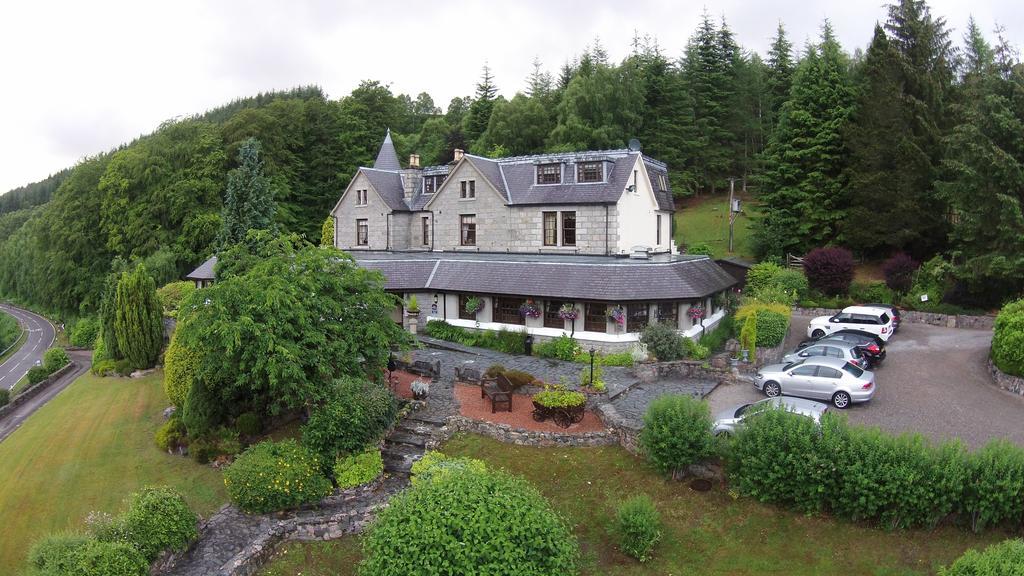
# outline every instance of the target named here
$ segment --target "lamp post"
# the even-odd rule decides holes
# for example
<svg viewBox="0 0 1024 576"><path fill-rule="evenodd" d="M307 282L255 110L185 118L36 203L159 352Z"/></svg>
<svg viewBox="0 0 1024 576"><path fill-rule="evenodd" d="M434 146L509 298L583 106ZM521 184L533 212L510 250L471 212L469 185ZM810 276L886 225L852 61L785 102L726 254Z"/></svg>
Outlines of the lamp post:
<svg viewBox="0 0 1024 576"><path fill-rule="evenodd" d="M594 386L594 368L595 348L589 349L590 361L590 386Z"/></svg>

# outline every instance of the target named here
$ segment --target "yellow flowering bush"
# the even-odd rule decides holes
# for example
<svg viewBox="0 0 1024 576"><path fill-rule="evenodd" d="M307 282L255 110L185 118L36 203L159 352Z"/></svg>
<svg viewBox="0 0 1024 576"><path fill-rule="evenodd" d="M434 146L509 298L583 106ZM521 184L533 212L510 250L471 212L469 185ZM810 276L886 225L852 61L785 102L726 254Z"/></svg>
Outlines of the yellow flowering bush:
<svg viewBox="0 0 1024 576"><path fill-rule="evenodd" d="M244 511L251 513L262 513L284 509L318 501L332 492L332 485L323 473L317 456L294 440L289 439L278 442L263 441L250 447L237 458L224 472L224 482L231 501Z"/></svg>

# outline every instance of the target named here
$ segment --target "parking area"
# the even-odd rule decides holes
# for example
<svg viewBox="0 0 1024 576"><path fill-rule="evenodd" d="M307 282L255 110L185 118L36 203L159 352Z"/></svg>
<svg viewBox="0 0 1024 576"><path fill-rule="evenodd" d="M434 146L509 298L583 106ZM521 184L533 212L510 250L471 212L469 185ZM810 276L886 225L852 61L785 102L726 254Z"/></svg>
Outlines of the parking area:
<svg viewBox="0 0 1024 576"><path fill-rule="evenodd" d="M991 340L991 332L905 323L887 345L887 359L876 371L877 393L872 401L843 411L853 423L875 425L892 432L917 431L936 439L960 437L969 447L979 447L991 438L1002 437L1024 446L1024 398L996 388L985 367ZM732 405L761 399L765 396L751 385L718 386L708 397L713 414ZM790 350L805 337L809 317L794 316L787 344Z"/></svg>

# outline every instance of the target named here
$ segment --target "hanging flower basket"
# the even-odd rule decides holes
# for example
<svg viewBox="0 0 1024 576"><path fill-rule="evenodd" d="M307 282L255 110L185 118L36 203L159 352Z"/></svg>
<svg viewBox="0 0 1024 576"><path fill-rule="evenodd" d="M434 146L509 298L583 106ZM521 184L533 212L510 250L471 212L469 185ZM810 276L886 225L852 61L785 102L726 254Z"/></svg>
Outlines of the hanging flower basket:
<svg viewBox="0 0 1024 576"><path fill-rule="evenodd" d="M702 307L698 305L699 306L692 306L688 312L689 316L693 322L698 322L702 320L705 316L705 311Z"/></svg>
<svg viewBox="0 0 1024 576"><path fill-rule="evenodd" d="M484 307L484 300L480 298L475 297L471 297L466 301L465 306L465 312L468 314L475 314L481 311Z"/></svg>
<svg viewBox="0 0 1024 576"><path fill-rule="evenodd" d="M621 326L624 326L626 321L626 314L624 309L620 306L615 306L610 308L607 314L608 319L612 321Z"/></svg>
<svg viewBox="0 0 1024 576"><path fill-rule="evenodd" d="M541 311L540 307L531 300L529 300L521 305L519 311L522 316L526 318L539 318L541 315Z"/></svg>
<svg viewBox="0 0 1024 576"><path fill-rule="evenodd" d="M565 304L560 307L558 314L560 318L564 320L568 320L572 321L576 320L579 316L579 310L570 304Z"/></svg>

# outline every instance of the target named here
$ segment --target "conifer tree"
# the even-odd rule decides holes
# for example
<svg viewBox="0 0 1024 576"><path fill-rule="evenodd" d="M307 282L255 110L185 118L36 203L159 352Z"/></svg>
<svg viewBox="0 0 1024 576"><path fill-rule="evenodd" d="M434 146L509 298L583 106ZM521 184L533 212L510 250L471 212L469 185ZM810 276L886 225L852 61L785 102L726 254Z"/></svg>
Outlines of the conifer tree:
<svg viewBox="0 0 1024 576"><path fill-rule="evenodd" d="M119 346L115 328L117 311L117 301L116 303L118 281L121 275L117 273L109 273L105 279L100 309L100 331L103 342L103 350L106 358L99 358L95 360L112 359L119 359L123 357Z"/></svg>
<svg viewBox="0 0 1024 576"><path fill-rule="evenodd" d="M466 116L464 126L465 137L471 147L487 128L497 97L497 90L489 65L485 63L481 76L481 81L477 84L475 96Z"/></svg>
<svg viewBox="0 0 1024 576"><path fill-rule="evenodd" d="M115 329L117 344L124 357L136 368L141 369L149 368L155 365L163 344L162 308L156 294L155 283L143 264L139 264L133 271L122 273L116 287L116 302Z"/></svg>
<svg viewBox="0 0 1024 576"><path fill-rule="evenodd" d="M774 130L780 110L784 102L788 100L794 69L794 64L792 54L792 45L786 35L784 26L780 21L767 58L766 84L764 114L766 128L769 133Z"/></svg>
<svg viewBox="0 0 1024 576"><path fill-rule="evenodd" d="M839 202L845 153L842 131L849 115L853 97L849 78L848 59L836 41L830 25L826 22L823 28L821 45L809 47L806 55L796 70L789 99L782 107L778 126L764 154L764 171L760 179L763 214L756 232L758 250L765 256L780 258L789 252L801 254L834 238L843 207Z"/></svg>
<svg viewBox="0 0 1024 576"><path fill-rule="evenodd" d="M224 207L222 211L222 227L217 244L223 249L244 239L248 230L252 229L276 231L275 217L276 207L269 181L264 174L263 163L260 157L260 143L254 138L248 138L239 149L239 167L229 173Z"/></svg>

